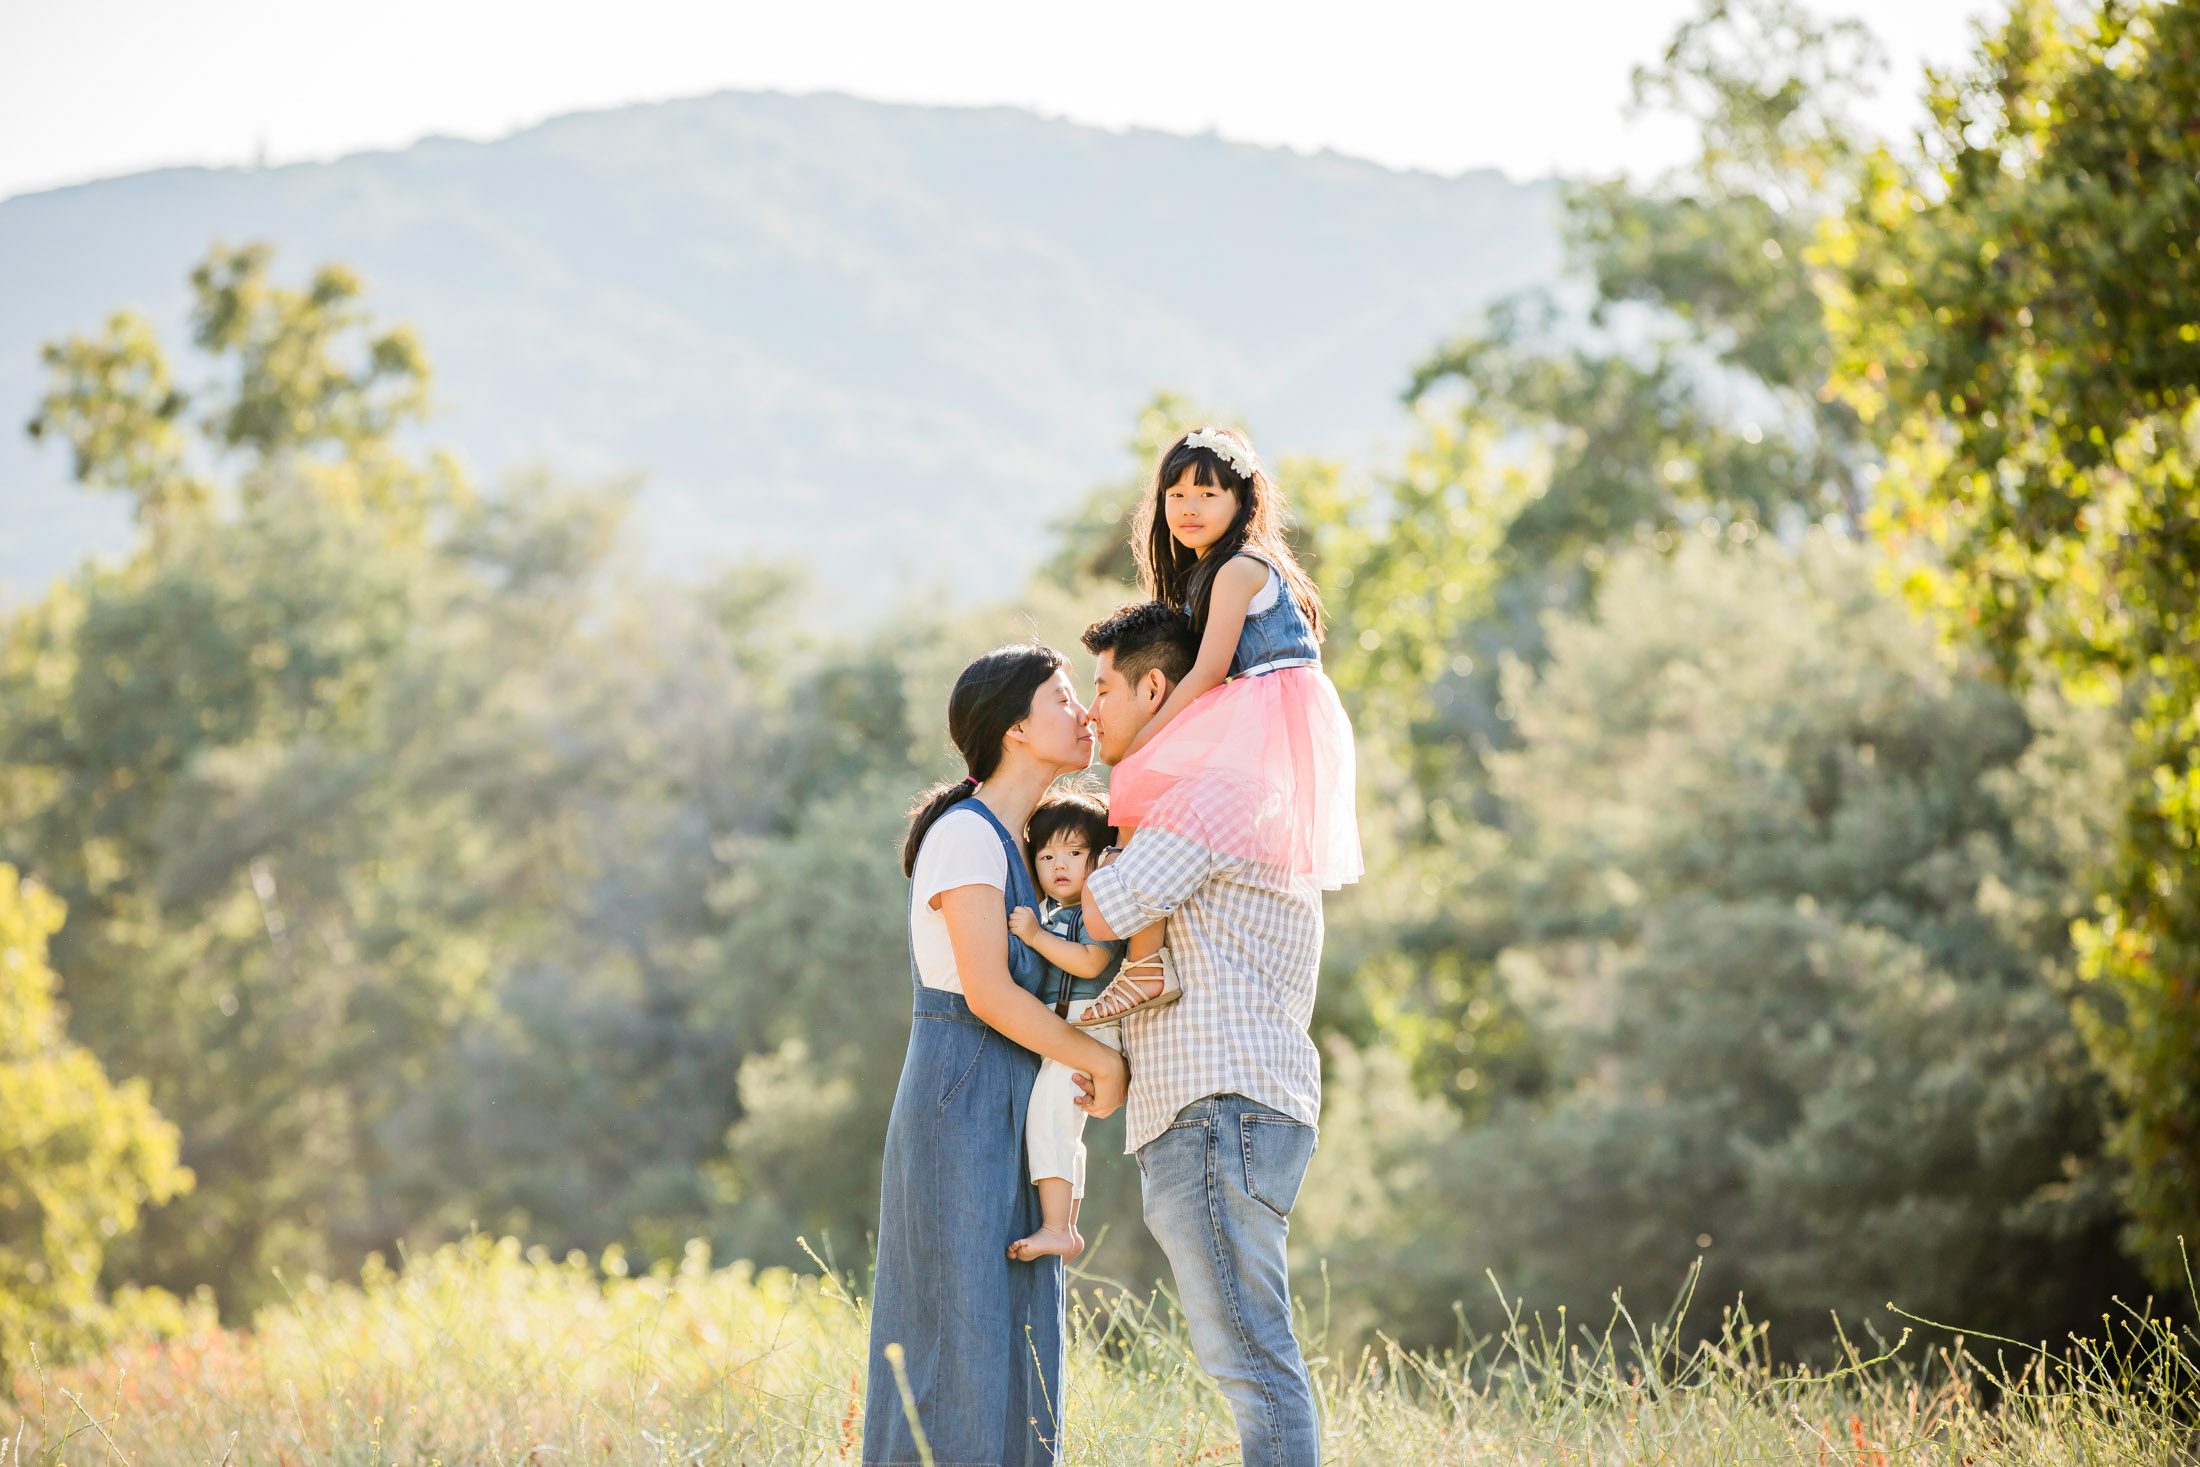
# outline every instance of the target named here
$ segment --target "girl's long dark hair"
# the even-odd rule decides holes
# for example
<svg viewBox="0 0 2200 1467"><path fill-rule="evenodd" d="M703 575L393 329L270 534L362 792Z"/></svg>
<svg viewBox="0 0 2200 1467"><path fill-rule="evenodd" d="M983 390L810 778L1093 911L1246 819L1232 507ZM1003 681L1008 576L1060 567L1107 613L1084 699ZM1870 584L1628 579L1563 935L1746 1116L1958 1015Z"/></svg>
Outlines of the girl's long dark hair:
<svg viewBox="0 0 2200 1467"><path fill-rule="evenodd" d="M1298 563L1283 532L1283 497L1262 467L1247 477L1213 449L1190 445L1188 432L1165 449L1157 462L1152 485L1133 522L1132 545L1144 591L1149 597L1190 614L1198 634L1204 637L1215 574L1237 553L1251 553L1272 565L1320 641L1324 634L1323 606L1317 589ZM1228 488L1238 496L1238 515L1204 557L1177 543L1169 531L1164 506L1164 494L1191 469L1196 486ZM1226 428L1194 431L1222 432L1251 448L1243 434Z"/></svg>
<svg viewBox="0 0 2200 1467"><path fill-rule="evenodd" d="M1029 715L1035 694L1056 672L1068 669L1067 659L1055 649L1037 643L1001 647L972 661L957 678L948 702L948 733L970 774L963 780L938 784L919 795L911 808L911 821L901 857L905 876L911 875L924 838L933 824L998 769L1007 733Z"/></svg>

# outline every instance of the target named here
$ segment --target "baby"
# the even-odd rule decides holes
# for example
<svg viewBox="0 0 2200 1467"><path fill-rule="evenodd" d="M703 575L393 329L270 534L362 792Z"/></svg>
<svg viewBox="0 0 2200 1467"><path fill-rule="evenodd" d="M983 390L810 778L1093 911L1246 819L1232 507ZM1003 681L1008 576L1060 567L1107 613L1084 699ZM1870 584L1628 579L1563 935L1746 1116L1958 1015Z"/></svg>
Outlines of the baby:
<svg viewBox="0 0 2200 1467"><path fill-rule="evenodd" d="M1056 793L1044 799L1029 819L1025 843L1044 911L1019 906L1010 917L1010 930L1047 961L1049 981L1039 996L1053 1003L1058 1014L1074 1024L1109 985L1122 964L1127 943L1086 940L1081 906L1085 883L1100 853L1114 841L1103 804L1090 796ZM1010 1245L1009 1256L1024 1262L1051 1254L1073 1259L1085 1246L1075 1222L1085 1188L1086 1150L1081 1137L1087 1115L1074 1104L1079 1094L1068 1067L1045 1058L1032 1088L1025 1131L1028 1169L1039 1194L1043 1224L1037 1232ZM1080 1027L1111 1048L1122 1049L1119 1023Z"/></svg>

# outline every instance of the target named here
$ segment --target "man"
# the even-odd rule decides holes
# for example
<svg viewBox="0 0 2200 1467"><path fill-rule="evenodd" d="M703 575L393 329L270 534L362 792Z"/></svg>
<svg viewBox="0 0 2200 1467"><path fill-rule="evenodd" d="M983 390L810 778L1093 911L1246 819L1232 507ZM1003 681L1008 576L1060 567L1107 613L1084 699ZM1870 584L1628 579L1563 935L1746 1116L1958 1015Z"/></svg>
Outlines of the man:
<svg viewBox="0 0 2200 1467"><path fill-rule="evenodd" d="M1166 918L1167 946L1184 995L1172 1006L1126 1015L1123 1036L1131 1070L1126 1147L1139 1158L1146 1222L1170 1260L1200 1365L1215 1378L1234 1409L1245 1467L1315 1467L1320 1457L1319 1425L1307 1370L1293 1330L1286 1250L1289 1215L1315 1147L1319 1105L1319 1057L1309 1036L1323 932L1320 892L1313 882L1224 853L1249 848L1242 834L1255 811L1225 776L1193 776L1171 791L1121 853L1088 878L1084 910L1088 933L1102 942L1127 936ZM1086 630L1082 642L1097 658L1092 718L1101 759L1116 764L1195 661L1197 644L1188 618L1156 602L1126 607Z"/></svg>

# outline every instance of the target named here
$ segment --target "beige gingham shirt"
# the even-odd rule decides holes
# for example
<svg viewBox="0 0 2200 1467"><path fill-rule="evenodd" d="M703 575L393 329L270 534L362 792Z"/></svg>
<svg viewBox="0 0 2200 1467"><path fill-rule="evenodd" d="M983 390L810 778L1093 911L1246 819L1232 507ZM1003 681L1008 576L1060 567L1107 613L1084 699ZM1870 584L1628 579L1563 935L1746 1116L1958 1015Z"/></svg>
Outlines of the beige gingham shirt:
<svg viewBox="0 0 2200 1467"><path fill-rule="evenodd" d="M1119 858L1087 879L1086 894L1119 938L1168 918L1167 946L1185 996L1169 1008L1126 1016L1123 1035L1130 1069L1125 1149L1133 1153L1166 1130L1182 1107L1211 1095L1238 1093L1310 1125L1319 1124L1320 1057L1307 1032L1314 1006L1323 933L1321 892L1311 877L1297 877L1223 852L1247 847L1241 833L1251 813L1238 788L1222 779L1192 776L1165 795Z"/></svg>

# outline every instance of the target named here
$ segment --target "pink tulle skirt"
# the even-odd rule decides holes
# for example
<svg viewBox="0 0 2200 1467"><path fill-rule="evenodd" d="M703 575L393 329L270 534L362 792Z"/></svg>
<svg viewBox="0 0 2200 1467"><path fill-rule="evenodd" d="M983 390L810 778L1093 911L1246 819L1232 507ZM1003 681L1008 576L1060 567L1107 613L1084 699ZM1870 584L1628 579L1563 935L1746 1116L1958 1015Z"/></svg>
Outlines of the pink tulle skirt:
<svg viewBox="0 0 2200 1467"><path fill-rule="evenodd" d="M1257 791L1258 815L1231 838L1246 848L1228 853L1314 877L1327 890L1358 880L1364 869L1355 813L1355 752L1353 731L1331 682L1319 668L1307 665L1234 680L1206 692L1170 721L1148 744L1110 771L1110 821L1125 827L1167 826L1170 807L1161 797L1186 775L1220 771Z"/></svg>

